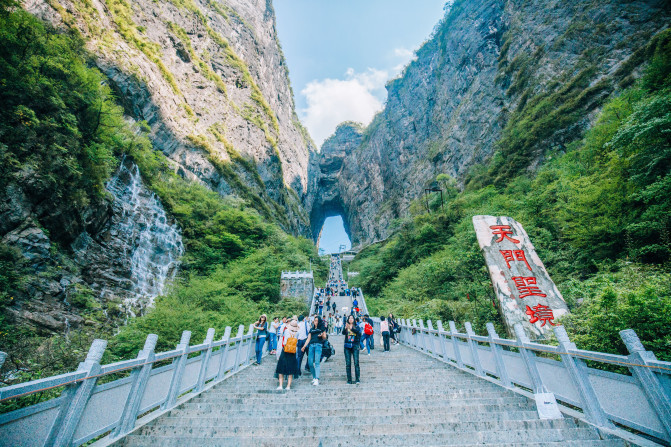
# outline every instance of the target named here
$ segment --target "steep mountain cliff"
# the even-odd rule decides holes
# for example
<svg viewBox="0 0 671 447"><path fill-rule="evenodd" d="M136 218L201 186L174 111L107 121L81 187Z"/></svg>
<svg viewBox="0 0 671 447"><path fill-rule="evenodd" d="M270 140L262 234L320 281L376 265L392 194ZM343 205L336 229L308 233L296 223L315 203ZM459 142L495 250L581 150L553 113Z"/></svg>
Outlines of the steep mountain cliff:
<svg viewBox="0 0 671 447"><path fill-rule="evenodd" d="M350 220L354 210L349 208L349 204L342 199L348 195L343 190L347 185L340 181L343 161L356 148L360 145L364 128L361 124L353 122L340 123L333 135L323 142L320 153L312 153L308 173L309 182L308 194L305 201L306 207L310 212L310 217L313 237L317 242L321 236L321 231L324 221L328 217L340 214L345 217L344 221L345 229L349 235Z"/></svg>
<svg viewBox="0 0 671 447"><path fill-rule="evenodd" d="M457 0L401 76L387 83L388 98L385 107L365 130L361 144L344 157L339 173L340 209L344 209L353 241L369 242L387 237L392 219L406 215L411 201L423 194L425 188L436 185L436 175L449 174L462 186L467 182L504 184L511 177L535 169L544 160L564 151L571 142L578 140L593 122L604 101L632 83L639 74L647 42L656 33L669 25L668 1L552 1L543 3L513 0L461 1Z"/></svg>
<svg viewBox="0 0 671 447"><path fill-rule="evenodd" d="M0 268L0 326L14 330L0 331L0 350L21 351L24 362L35 345L44 354L43 340L54 335L68 337L72 328L101 336L144 310L166 287L182 265L192 274L204 274L260 247L246 231L274 248L284 242L285 235L266 242L272 232L259 222L275 224L288 233L311 237L311 225L301 202L307 194L307 169L314 145L295 114L288 74L275 29L275 15L270 1L221 1L27 0L20 5L46 23L46 27L19 11L12 15L4 9L0 77L1 116L0 137ZM302 257L264 267L269 281L294 262ZM219 194L218 200L201 192L202 185ZM16 12L18 7L9 1L0 6ZM248 208L258 210L260 222Z"/></svg>
<svg viewBox="0 0 671 447"><path fill-rule="evenodd" d="M165 2L112 0L28 0L23 4L27 10L57 26L77 29L85 40L86 46L96 57L95 63L108 77L130 116L149 124L152 144L172 160L181 175L198 180L223 195L234 194L251 202L261 213L295 234L310 235L308 217L300 206L300 198L307 190L307 169L312 143L296 116L286 67L275 28L275 17L271 2L262 0L253 1L175 0Z"/></svg>

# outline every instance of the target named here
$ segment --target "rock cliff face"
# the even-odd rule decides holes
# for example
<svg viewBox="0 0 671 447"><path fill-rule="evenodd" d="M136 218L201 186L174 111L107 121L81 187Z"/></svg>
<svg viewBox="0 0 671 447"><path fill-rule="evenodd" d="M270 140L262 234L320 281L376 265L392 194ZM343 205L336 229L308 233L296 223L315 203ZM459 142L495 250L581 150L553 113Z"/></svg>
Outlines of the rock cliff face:
<svg viewBox="0 0 671 447"><path fill-rule="evenodd" d="M312 153L308 173L310 183L309 190L306 200L306 207L309 211L313 237L317 242L321 235L321 231L324 221L328 217L336 215L344 215L345 230L350 234L351 215L350 208L351 203L343 201L343 189L346 185L340 181L343 161L362 141L363 127L360 123L346 122L339 125L334 134L323 143L319 154Z"/></svg>
<svg viewBox="0 0 671 447"><path fill-rule="evenodd" d="M97 67L105 74L129 117L147 122L154 148L166 154L179 175L202 183L223 195L239 195L266 217L291 233L311 236L310 218L300 202L307 196L307 169L314 145L295 115L292 92L275 28L275 15L270 0L175 0L167 1L83 0L27 0L22 4L28 11L62 29L76 29L82 35ZM0 191L0 241L17 253L31 279L7 311L12 318L43 334L62 333L85 324L97 325L109 315L108 324L115 325L122 319L121 308L136 314L162 292L168 280L175 275L183 248L179 229L166 213L157 197L143 185L137 166L127 158L107 184L109 195L82 209L65 203L52 203L32 191L29 171L25 180ZM85 312L99 312L102 306L104 315L89 319Z"/></svg>
<svg viewBox="0 0 671 447"><path fill-rule="evenodd" d="M153 146L168 155L182 175L199 180L223 195L235 194L251 202L260 212L295 234L310 235L309 219L299 203L307 189L307 168L313 144L297 118L285 63L276 33L274 12L270 0L172 0L159 2L148 0L128 2L124 0L25 0L26 9L56 25L77 28L83 35L100 68L109 78L130 115L149 124Z"/></svg>
<svg viewBox="0 0 671 447"><path fill-rule="evenodd" d="M430 38L417 52L417 57L398 78L387 83L388 99L384 109L365 130L361 144L342 159L338 179L340 197L353 240L367 242L387 237L390 220L406 214L410 202L421 195L440 173L450 174L462 185L470 167L488 161L498 150L502 157L515 157L519 169L534 169L544 158L582 136L593 121L603 101L629 84L639 74L643 48L652 35L669 25L668 1L552 1L539 3L517 0L457 0ZM529 137L521 143L515 138L525 119L533 114L543 126L528 130Z"/></svg>
<svg viewBox="0 0 671 447"><path fill-rule="evenodd" d="M99 306L96 301L108 312L109 324L118 323L123 309L134 314L151 304L153 298L161 294L168 280L174 277L183 248L180 231L169 219L156 196L143 185L136 165L129 160L123 160L118 170L106 185L110 197L70 217L68 226L64 227L50 221L66 206L50 203L53 213L40 209L39 197L32 196L19 185L11 185L2 201L1 213L3 225L2 243L18 251L26 269L31 272L29 281L16 298L15 304L5 309L14 320L28 325L39 332L50 333L62 333L85 324L98 324L87 318L85 309Z"/></svg>

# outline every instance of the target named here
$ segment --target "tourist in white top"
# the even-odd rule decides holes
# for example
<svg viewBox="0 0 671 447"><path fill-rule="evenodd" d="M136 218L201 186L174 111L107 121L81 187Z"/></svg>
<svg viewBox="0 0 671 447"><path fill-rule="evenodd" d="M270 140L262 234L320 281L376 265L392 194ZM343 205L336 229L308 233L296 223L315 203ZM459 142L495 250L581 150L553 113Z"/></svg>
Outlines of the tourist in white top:
<svg viewBox="0 0 671 447"><path fill-rule="evenodd" d="M389 325L384 316L383 316L379 319L381 320L380 327L380 331L382 335L384 350L384 352L390 351L390 344L389 340L390 334L389 329Z"/></svg>

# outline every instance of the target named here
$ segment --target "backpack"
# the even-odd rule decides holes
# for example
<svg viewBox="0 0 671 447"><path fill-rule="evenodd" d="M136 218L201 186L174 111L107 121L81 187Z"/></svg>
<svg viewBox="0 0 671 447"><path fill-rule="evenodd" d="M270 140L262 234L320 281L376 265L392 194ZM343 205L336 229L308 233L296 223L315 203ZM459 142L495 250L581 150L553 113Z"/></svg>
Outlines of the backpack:
<svg viewBox="0 0 671 447"><path fill-rule="evenodd" d="M321 359L327 359L334 355L335 355L336 351L327 339L324 343L323 346Z"/></svg>
<svg viewBox="0 0 671 447"><path fill-rule="evenodd" d="M288 353L289 354L295 354L297 350L297 338L293 337L289 337L291 338L288 338L284 346L284 352Z"/></svg>
<svg viewBox="0 0 671 447"><path fill-rule="evenodd" d="M366 323L364 327L364 334L368 335L372 335L374 332L373 327L368 323Z"/></svg>

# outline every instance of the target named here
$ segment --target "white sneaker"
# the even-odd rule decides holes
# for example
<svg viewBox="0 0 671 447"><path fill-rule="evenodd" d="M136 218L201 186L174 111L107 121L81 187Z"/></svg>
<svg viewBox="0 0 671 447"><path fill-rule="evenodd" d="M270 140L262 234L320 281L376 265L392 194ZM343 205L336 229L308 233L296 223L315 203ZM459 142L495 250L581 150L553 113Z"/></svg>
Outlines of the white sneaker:
<svg viewBox="0 0 671 447"><path fill-rule="evenodd" d="M317 379L312 379L312 385L313 385L317 384L315 383Z"/></svg>
<svg viewBox="0 0 671 447"><path fill-rule="evenodd" d="M317 379L315 379L314 385L317 386L319 385L319 380Z"/></svg>
<svg viewBox="0 0 671 447"><path fill-rule="evenodd" d="M288 386L284 389L287 390L291 390L290 386Z"/></svg>
<svg viewBox="0 0 671 447"><path fill-rule="evenodd" d="M277 389L278 390L282 390L283 389L282 386L278 386Z"/></svg>

